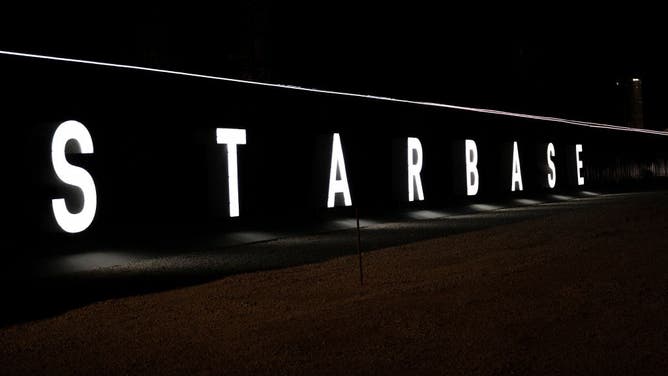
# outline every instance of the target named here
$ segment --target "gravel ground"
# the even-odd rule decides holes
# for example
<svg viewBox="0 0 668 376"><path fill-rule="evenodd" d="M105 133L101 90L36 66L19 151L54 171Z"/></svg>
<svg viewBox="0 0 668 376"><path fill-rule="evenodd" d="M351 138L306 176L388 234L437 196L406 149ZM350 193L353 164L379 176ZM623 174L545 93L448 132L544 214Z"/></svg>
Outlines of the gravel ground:
<svg viewBox="0 0 668 376"><path fill-rule="evenodd" d="M392 247L364 255L365 286L359 287L357 256L347 256L316 264L226 277L210 283L165 292L108 300L72 310L56 317L0 328L0 374L9 374L331 374L521 374L589 375L668 374L668 262L668 192L635 196L511 224Z"/></svg>

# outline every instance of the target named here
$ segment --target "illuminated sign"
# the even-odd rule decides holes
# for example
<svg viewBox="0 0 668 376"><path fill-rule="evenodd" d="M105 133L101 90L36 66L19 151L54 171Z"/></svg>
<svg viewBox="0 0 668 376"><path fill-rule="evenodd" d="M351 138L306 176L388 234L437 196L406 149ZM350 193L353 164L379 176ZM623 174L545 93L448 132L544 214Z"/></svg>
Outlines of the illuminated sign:
<svg viewBox="0 0 668 376"><path fill-rule="evenodd" d="M519 155L517 142L513 142L512 173L511 187L511 191L515 191L517 186L519 191L523 191L523 187L521 171Z"/></svg>
<svg viewBox="0 0 668 376"><path fill-rule="evenodd" d="M0 51L4 91L12 93L2 108L7 144L0 152L7 162L3 195L10 204L5 216L15 221L17 243L38 231L87 232L102 237L80 236L84 241L136 231L137 238L169 229L235 229L267 224L298 222L352 215L349 207L356 206L366 215L391 216L394 211L431 209L543 193L571 193L586 186L594 190L621 182L645 184L664 181L657 178L668 176L666 132L495 110L233 79L149 68ZM52 235L67 242L70 236Z"/></svg>
<svg viewBox="0 0 668 376"><path fill-rule="evenodd" d="M65 183L79 188L83 195L83 209L77 213L70 212L63 198L52 199L53 213L56 221L62 230L69 233L75 233L82 232L90 226L95 216L97 204L97 197L95 184L92 177L85 169L69 164L66 158L66 146L71 140L74 146L78 147L80 154L92 154L94 150L91 136L85 126L79 122L71 120L61 123L53 135L51 147L51 157L54 171L59 179Z"/></svg>
<svg viewBox="0 0 668 376"><path fill-rule="evenodd" d="M466 191L468 196L473 196L477 194L479 186L479 178L477 166L478 160L478 155L477 148L476 144L474 140L467 139L465 140L466 164Z"/></svg>
<svg viewBox="0 0 668 376"><path fill-rule="evenodd" d="M417 192L418 200L422 201L424 198L420 173L422 169L423 159L423 155L422 146L418 138L410 137L407 140L408 173L408 201L415 201L415 192Z"/></svg>
<svg viewBox="0 0 668 376"><path fill-rule="evenodd" d="M238 175L237 146L246 144L246 129L240 129L218 128L216 131L217 139L217 143L225 145L227 157L229 204L229 217L239 217L239 211Z"/></svg>
<svg viewBox="0 0 668 376"><path fill-rule="evenodd" d="M58 225L64 232L75 233L83 231L91 225L95 216L97 205L97 196L95 183L91 175L83 168L70 164L66 158L67 153L93 154L93 144L91 135L83 124L72 119L59 125L52 137L51 154L53 169L61 182L77 187L82 192L83 204L80 212L74 213L69 210L64 198L52 199L53 214ZM216 128L216 143L225 147L227 168L227 183L229 203L229 217L236 217L240 215L238 156L237 151L239 145L246 145L246 129ZM338 206L352 206L352 201L340 133L332 133L331 152L327 198L327 208ZM424 153L421 141L415 137L407 137L406 142L407 182L408 186L408 202L425 200L422 175L423 171ZM474 140L467 138L464 142L464 161L466 177L466 196L478 195L480 178L478 148ZM514 140L512 147L511 191L524 191L518 143ZM556 150L553 143L547 143L544 155L547 163L547 186L552 190L556 185ZM584 184L582 152L583 148L582 144L575 144L575 166L578 187Z"/></svg>
<svg viewBox="0 0 668 376"><path fill-rule="evenodd" d="M547 155L546 157L549 170L547 177L548 188L554 188L556 184L556 167L552 159L555 157L555 149L553 143L548 143L547 148L547 152L546 150Z"/></svg>
<svg viewBox="0 0 668 376"><path fill-rule="evenodd" d="M580 185L584 185L584 176L582 176L582 172L583 164L582 160L580 158L580 154L583 150L582 144L576 144L575 150L576 150L577 178L577 184Z"/></svg>
<svg viewBox="0 0 668 376"><path fill-rule="evenodd" d="M329 185L327 201L327 207L332 209L335 205L335 199L337 194L342 194L344 199L344 206L351 206L352 202L347 177L345 164L340 137L338 133L333 133L332 144Z"/></svg>

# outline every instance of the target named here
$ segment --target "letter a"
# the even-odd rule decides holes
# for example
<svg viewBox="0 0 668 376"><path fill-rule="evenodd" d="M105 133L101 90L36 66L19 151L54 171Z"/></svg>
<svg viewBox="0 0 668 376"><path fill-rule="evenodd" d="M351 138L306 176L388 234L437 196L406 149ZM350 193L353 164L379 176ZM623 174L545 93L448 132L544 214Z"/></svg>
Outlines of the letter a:
<svg viewBox="0 0 668 376"><path fill-rule="evenodd" d="M517 142L513 142L513 169L512 174L511 191L515 191L516 183L518 186L519 192L523 190L520 162Z"/></svg>
<svg viewBox="0 0 668 376"><path fill-rule="evenodd" d="M352 202L348 184L345 163L339 134L334 132L333 137L331 160L329 185L327 205L328 208L333 208L335 205L335 195L338 193L342 193L344 197L344 206L351 206ZM340 178L341 179L337 179L337 171Z"/></svg>

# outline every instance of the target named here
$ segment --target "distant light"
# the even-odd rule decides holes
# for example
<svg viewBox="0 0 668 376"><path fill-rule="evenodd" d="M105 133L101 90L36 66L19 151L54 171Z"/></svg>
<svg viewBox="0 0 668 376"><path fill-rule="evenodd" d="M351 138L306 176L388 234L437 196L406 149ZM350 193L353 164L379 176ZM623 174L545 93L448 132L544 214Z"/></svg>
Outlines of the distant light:
<svg viewBox="0 0 668 376"><path fill-rule="evenodd" d="M635 82L640 82L640 79L638 78L633 78L632 81Z"/></svg>

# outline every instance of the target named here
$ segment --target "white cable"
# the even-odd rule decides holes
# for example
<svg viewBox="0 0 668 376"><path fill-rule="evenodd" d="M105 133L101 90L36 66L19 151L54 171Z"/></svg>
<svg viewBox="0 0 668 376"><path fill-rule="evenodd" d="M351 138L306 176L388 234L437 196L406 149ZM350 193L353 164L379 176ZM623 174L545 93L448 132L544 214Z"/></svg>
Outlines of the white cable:
<svg viewBox="0 0 668 376"><path fill-rule="evenodd" d="M645 129L639 129L609 124L583 121L553 117L527 114L471 107L444 104L440 103L409 100L380 96L311 88L292 85L279 84L214 76L138 66L133 65L117 64L87 60L67 58L0 50L0 55L6 55L39 59L75 63L144 71L215 80L244 84L269 87L308 92L368 99L425 106L436 107L514 117L574 125L595 128L668 136L668 132Z"/></svg>

